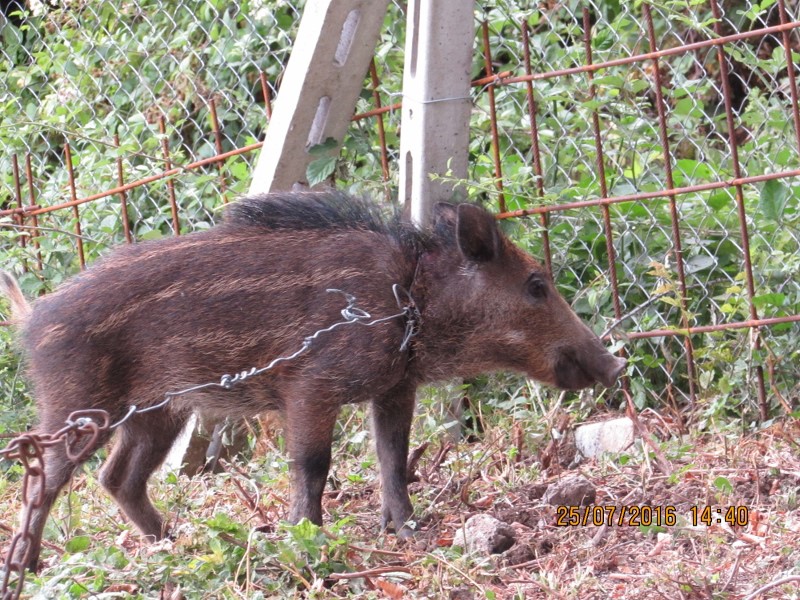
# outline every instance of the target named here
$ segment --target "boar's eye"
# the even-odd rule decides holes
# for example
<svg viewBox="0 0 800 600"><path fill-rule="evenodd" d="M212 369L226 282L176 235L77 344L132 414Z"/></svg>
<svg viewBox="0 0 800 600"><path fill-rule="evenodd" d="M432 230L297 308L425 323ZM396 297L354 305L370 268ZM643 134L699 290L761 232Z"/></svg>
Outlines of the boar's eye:
<svg viewBox="0 0 800 600"><path fill-rule="evenodd" d="M545 297L547 293L547 283L544 278L537 274L533 274L527 281L526 286L527 291L530 296L535 299L541 299Z"/></svg>

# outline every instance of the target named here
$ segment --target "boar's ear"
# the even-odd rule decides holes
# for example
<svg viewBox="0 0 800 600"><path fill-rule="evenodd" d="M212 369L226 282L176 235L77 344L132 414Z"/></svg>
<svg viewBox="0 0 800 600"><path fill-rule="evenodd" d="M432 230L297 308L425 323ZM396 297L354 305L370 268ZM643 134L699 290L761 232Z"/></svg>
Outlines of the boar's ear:
<svg viewBox="0 0 800 600"><path fill-rule="evenodd" d="M485 262L493 259L497 252L499 237L497 226L494 218L491 214L475 205L461 203L458 207L457 216L457 237L459 248L466 258L475 262Z"/></svg>

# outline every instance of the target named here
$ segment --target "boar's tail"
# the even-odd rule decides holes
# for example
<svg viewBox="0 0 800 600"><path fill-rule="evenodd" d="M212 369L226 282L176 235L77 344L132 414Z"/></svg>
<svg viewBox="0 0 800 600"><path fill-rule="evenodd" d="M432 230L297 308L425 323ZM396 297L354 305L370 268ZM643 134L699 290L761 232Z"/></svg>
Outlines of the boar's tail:
<svg viewBox="0 0 800 600"><path fill-rule="evenodd" d="M30 312L30 305L24 296L15 278L7 272L0 270L0 294L6 297L10 303L14 320L21 321L25 319Z"/></svg>

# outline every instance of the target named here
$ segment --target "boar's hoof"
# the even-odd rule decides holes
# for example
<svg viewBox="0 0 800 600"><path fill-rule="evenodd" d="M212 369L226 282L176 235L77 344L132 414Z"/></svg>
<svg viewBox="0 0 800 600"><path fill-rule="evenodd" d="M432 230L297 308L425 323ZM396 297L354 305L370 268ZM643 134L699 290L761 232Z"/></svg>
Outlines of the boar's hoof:
<svg viewBox="0 0 800 600"><path fill-rule="evenodd" d="M415 530L408 526L409 525L403 524L405 525L399 529L396 533L397 538L401 540L409 540L413 538L416 532Z"/></svg>
<svg viewBox="0 0 800 600"><path fill-rule="evenodd" d="M25 566L25 568L29 573L33 574L37 574L40 569L40 562L38 558L28 562Z"/></svg>
<svg viewBox="0 0 800 600"><path fill-rule="evenodd" d="M389 516L384 515L381 519L381 529L384 531L394 531L398 539L407 540L412 539L416 532L414 523L410 518L401 524L403 525L398 528L395 524L394 520Z"/></svg>

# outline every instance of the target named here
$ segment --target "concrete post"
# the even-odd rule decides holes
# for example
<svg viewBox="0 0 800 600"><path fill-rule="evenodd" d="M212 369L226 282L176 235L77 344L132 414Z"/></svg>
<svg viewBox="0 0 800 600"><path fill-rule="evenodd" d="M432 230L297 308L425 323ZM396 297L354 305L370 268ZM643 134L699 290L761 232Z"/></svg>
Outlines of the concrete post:
<svg viewBox="0 0 800 600"><path fill-rule="evenodd" d="M306 5L290 59L286 69L249 190L251 194L276 190L288 190L307 185L306 167L315 158L308 153L309 148L332 137L340 147L354 111L382 26L389 0L310 0Z"/></svg>
<svg viewBox="0 0 800 600"><path fill-rule="evenodd" d="M466 179L469 136L469 121L472 104L470 93L471 71L475 30L472 0L409 0L403 90L402 131L400 154L400 199L413 222L421 224L427 222L433 203L463 196L464 192L448 182L431 181L429 174L443 175L450 169L454 178Z"/></svg>
<svg viewBox="0 0 800 600"><path fill-rule="evenodd" d="M423 225L430 220L432 207L437 201L464 200L465 192L452 182L431 181L430 174L444 175L449 171L453 179L466 179L468 174L469 119L472 105L471 92L471 71L475 33L474 0L409 0L405 54L401 132L399 198L412 222ZM460 439L463 422L462 394L458 394L451 400L448 412L453 423L448 429L452 440Z"/></svg>

